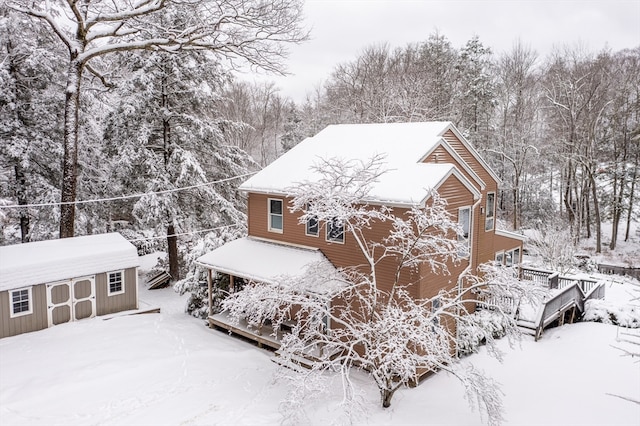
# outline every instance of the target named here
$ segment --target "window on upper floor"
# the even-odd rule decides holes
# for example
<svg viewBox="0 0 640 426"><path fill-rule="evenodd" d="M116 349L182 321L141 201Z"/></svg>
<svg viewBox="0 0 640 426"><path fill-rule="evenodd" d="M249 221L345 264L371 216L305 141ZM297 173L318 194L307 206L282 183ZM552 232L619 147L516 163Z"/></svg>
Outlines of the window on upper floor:
<svg viewBox="0 0 640 426"><path fill-rule="evenodd" d="M31 314L33 312L32 293L32 287L27 287L29 288L24 288L10 291L10 318Z"/></svg>
<svg viewBox="0 0 640 426"><path fill-rule="evenodd" d="M438 297L433 298L431 302L431 311L434 315L432 319L433 326L438 326L440 323L440 319L438 313L439 308L440 310L441 302L439 295ZM432 331L436 329L432 327Z"/></svg>
<svg viewBox="0 0 640 426"><path fill-rule="evenodd" d="M465 257L469 256L470 245L471 225L471 207L464 207L459 209L458 216L458 222L461 228L462 233L458 235L458 241L465 244L466 250L462 251L458 253L460 257Z"/></svg>
<svg viewBox="0 0 640 426"><path fill-rule="evenodd" d="M307 219L305 233L309 236L316 236L316 238L319 234L319 222L317 216L311 216L311 217ZM307 205L307 212L309 209L309 205Z"/></svg>
<svg viewBox="0 0 640 426"><path fill-rule="evenodd" d="M495 223L495 193L492 192L487 194L485 221L485 231L490 231L494 229Z"/></svg>
<svg viewBox="0 0 640 426"><path fill-rule="evenodd" d="M326 240L331 242L344 243L344 223L336 218L332 220L327 222L326 227Z"/></svg>
<svg viewBox="0 0 640 426"><path fill-rule="evenodd" d="M274 232L283 233L283 200L279 199L268 199L268 229L270 232Z"/></svg>

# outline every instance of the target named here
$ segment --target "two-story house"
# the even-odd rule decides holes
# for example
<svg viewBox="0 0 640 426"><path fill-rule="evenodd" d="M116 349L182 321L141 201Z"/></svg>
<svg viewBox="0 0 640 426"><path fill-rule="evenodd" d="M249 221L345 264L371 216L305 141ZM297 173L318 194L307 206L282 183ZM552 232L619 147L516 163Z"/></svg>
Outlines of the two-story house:
<svg viewBox="0 0 640 426"><path fill-rule="evenodd" d="M496 202L499 179L478 153L450 122L330 125L313 137L306 139L238 187L248 196L248 236L229 243L199 258L196 263L208 270L210 295L216 274L228 274L232 288L240 279L261 282L270 282L283 275L295 276L303 272L307 264L322 261L337 268L361 265L365 262L355 242L338 224L320 224L315 221L299 222L300 212L290 212L290 188L318 177L312 170L322 159L338 158L365 162L376 156L381 158L385 170L362 201L371 206L390 205L398 214L415 206L426 206L433 189L447 201L447 210L462 227L469 249L469 256L448 267L450 273L438 275L424 269L415 276L408 272L404 278L407 282L417 279L419 284L410 286L412 297L431 298L442 289L451 289L457 284L458 276L467 268L473 269L483 262L495 260L508 265L519 264L522 251L522 238L516 234L496 229ZM211 315L209 325L222 327L267 344L268 340L227 323L222 315ZM393 282L395 267L389 262L378 265L379 287ZM365 232L365 238L379 242L389 231L389 223L377 223Z"/></svg>

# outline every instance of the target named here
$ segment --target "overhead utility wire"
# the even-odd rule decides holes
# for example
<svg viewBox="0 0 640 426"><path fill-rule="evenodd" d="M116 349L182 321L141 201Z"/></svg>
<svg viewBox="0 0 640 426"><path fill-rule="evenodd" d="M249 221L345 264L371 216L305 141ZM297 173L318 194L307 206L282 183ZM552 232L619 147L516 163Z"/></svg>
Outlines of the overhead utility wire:
<svg viewBox="0 0 640 426"><path fill-rule="evenodd" d="M168 235L140 238L132 239L128 239L129 242L136 242L152 240L159 239L164 239L170 237L174 237L188 235L207 232L228 228L232 228L242 226L239 224L233 224L229 225L225 225L217 227L206 229L194 231L180 233L176 233Z"/></svg>
<svg viewBox="0 0 640 426"><path fill-rule="evenodd" d="M8 209L23 208L52 206L71 205L121 200L133 198L139 198L146 195L158 195L187 190L224 182L250 176L258 172L252 172L245 174L231 177L215 181L207 182L190 186L154 192L149 192L123 196L98 199L84 200L69 202L52 202L44 203L24 204L0 205L0 209Z"/></svg>

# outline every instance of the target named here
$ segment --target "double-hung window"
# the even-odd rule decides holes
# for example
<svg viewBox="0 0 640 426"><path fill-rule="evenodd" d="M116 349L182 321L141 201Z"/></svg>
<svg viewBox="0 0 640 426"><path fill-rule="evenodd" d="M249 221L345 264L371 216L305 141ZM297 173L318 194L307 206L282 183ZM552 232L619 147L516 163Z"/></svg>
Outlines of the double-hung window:
<svg viewBox="0 0 640 426"><path fill-rule="evenodd" d="M432 320L433 325L432 327L432 331L435 330L434 326L436 326L440 325L440 319L438 314L438 310L439 310L441 306L441 302L440 297L436 297L432 299L431 304L431 311L433 315L434 313Z"/></svg>
<svg viewBox="0 0 640 426"><path fill-rule="evenodd" d="M326 240L331 242L344 243L344 224L340 219L335 218L327 222L326 227Z"/></svg>
<svg viewBox="0 0 640 426"><path fill-rule="evenodd" d="M318 236L319 234L319 222L317 216L311 216L307 219L306 224L306 230L305 228L306 235L311 236ZM308 212L310 206L308 204L307 206L307 210Z"/></svg>
<svg viewBox="0 0 640 426"><path fill-rule="evenodd" d="M32 295L32 291L31 286L27 288L19 289L10 291L10 316L11 318L19 316L31 314L33 311Z"/></svg>
<svg viewBox="0 0 640 426"><path fill-rule="evenodd" d="M486 208L485 223L485 231L490 231L494 229L495 223L495 193L492 192L487 194Z"/></svg>
<svg viewBox="0 0 640 426"><path fill-rule="evenodd" d="M268 229L270 232L274 232L283 233L283 200L279 199L268 199Z"/></svg>
<svg viewBox="0 0 640 426"><path fill-rule="evenodd" d="M108 295L111 296L124 293L123 271L116 271L108 273Z"/></svg>
<svg viewBox="0 0 640 426"><path fill-rule="evenodd" d="M470 243L471 225L471 207L464 207L459 209L458 216L458 222L461 228L461 234L458 235L458 241L464 244L466 250L461 250L458 256L465 257L469 256Z"/></svg>

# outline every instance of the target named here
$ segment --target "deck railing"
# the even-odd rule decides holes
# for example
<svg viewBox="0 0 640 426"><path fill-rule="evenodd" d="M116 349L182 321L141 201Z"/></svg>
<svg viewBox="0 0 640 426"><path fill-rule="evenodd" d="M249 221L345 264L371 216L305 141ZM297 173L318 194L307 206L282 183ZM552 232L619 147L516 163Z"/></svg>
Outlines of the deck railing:
<svg viewBox="0 0 640 426"><path fill-rule="evenodd" d="M553 271L538 269L524 267L520 267L520 279L526 281L530 281L535 283L546 287L552 289L558 288L559 273Z"/></svg>

